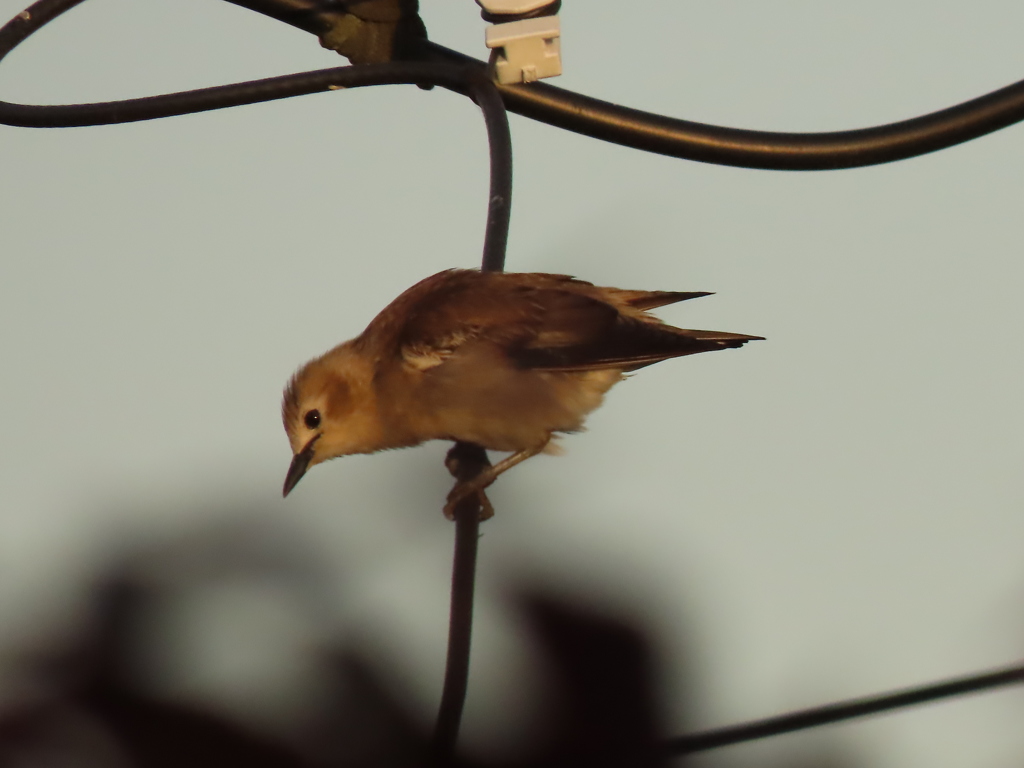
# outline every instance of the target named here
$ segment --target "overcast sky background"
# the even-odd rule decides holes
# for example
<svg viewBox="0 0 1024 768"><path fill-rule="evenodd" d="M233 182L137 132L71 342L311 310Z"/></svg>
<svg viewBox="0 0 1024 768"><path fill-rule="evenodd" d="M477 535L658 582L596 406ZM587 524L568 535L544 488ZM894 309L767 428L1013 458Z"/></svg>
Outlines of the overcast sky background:
<svg viewBox="0 0 1024 768"><path fill-rule="evenodd" d="M573 274L602 285L717 293L661 312L673 325L766 335L746 348L663 363L616 387L585 433L563 439L566 456L531 459L491 489L498 515L482 527L479 616L465 733L470 745L513 744L531 709L529 651L503 598L512 582L537 579L643 620L656 635L670 730L713 726L1013 663L1024 655L1024 533L1022 363L1024 128L1016 126L940 153L880 167L824 173L767 172L707 166L614 146L511 116L516 178L507 268ZM15 649L71 622L87 583L116 548L191 532L212 520L291 541L329 574L325 613L334 632L390 655L384 674L430 718L441 690L452 529L438 511L449 484L441 445L336 461L314 469L286 502L279 491L291 455L279 419L280 390L295 367L357 332L404 287L443 268L479 264L487 183L485 130L476 107L457 94L398 86L332 93L145 123L62 130L0 128L0 468L0 645ZM1024 5L1013 2L612 2L565 2L562 14L564 74L555 84L613 102L708 123L769 130L834 131L900 120L957 103L1024 77ZM309 35L224 2L93 0L58 19L0 65L0 98L28 103L69 103L141 96L344 64ZM1024 756L1024 690L1010 690L705 756L697 765L739 766L839 755L854 768L1011 768ZM278 694L309 669L263 663L275 640L303 645L290 602L229 590L189 615L211 645L202 662L167 661L167 686L183 696L207 696L270 720L302 696ZM423 0L422 12L433 40L483 58L483 24L471 0ZM0 0L4 20L21 10L22 1Z"/></svg>

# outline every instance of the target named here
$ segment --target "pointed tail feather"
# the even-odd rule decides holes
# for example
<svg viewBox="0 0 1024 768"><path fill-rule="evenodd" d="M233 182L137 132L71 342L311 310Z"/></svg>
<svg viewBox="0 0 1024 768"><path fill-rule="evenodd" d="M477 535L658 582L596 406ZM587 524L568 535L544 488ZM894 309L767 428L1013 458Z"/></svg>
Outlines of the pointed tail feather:
<svg viewBox="0 0 1024 768"><path fill-rule="evenodd" d="M713 295L713 292L683 292L661 291L624 291L622 293L633 294L625 297L627 303L634 308L642 310L649 310L675 303L696 298Z"/></svg>
<svg viewBox="0 0 1024 768"><path fill-rule="evenodd" d="M698 341L717 342L721 342L731 346L739 346L748 341L757 340L765 340L765 337L724 332L680 329L669 326L669 328L683 335Z"/></svg>
<svg viewBox="0 0 1024 768"><path fill-rule="evenodd" d="M529 369L567 372L618 368L625 371L631 371L667 359L710 351L739 347L749 341L764 339L758 336L712 331L681 329L659 323L621 318L612 330L600 338L582 344L559 347L532 348L519 350L514 356L519 364Z"/></svg>

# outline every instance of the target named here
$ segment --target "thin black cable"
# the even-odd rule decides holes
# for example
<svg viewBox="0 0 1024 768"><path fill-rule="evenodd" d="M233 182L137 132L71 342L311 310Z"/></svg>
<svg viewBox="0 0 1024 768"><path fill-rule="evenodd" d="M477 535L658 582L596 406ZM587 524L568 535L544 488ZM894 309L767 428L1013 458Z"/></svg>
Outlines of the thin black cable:
<svg viewBox="0 0 1024 768"><path fill-rule="evenodd" d="M839 702L756 721L685 735L671 739L666 746L670 755L688 754L783 734L957 696L1005 686L1024 683L1024 664L981 674L880 695Z"/></svg>

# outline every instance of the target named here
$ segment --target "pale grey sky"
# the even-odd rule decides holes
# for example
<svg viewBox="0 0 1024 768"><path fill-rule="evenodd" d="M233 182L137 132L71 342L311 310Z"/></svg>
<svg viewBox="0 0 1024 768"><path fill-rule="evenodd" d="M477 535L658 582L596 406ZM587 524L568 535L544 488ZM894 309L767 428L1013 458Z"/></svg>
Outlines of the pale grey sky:
<svg viewBox="0 0 1024 768"><path fill-rule="evenodd" d="M1022 332L1024 129L1016 126L941 153L870 169L804 174L718 168L608 145L513 116L515 183L508 269L567 273L618 287L716 291L715 296L661 311L675 325L764 335L768 341L655 366L616 388L561 458L537 457L501 479L491 493L499 514L482 529L479 624L465 731L471 745L510 735L531 703L517 688L529 658L499 599L508 576L535 573L648 617L658 631L669 722L707 727L1011 663L1024 655ZM483 120L463 96L399 86L333 93L133 125L59 130L0 128L0 349L0 452L0 642L9 648L53 624L110 547L128 535L155 536L193 529L213 509L251 508L254 527L273 519L343 571L333 592L337 627L395 653L390 675L431 717L443 666L451 528L438 511L448 484L441 445L331 462L310 472L287 502L279 498L289 453L278 414L281 387L297 365L356 333L402 289L436 270L479 263L487 179ZM564 74L555 84L610 101L699 121L770 130L838 130L894 121L957 103L1024 77L1024 5L1001 2L577 2L562 8ZM225 2L96 0L77 8L33 38L0 66L0 98L31 103L63 103L131 97L340 65L314 38ZM1024 755L1024 691L1013 690L709 755L697 765L742 766L834 751L874 768L1010 768ZM482 58L483 25L471 0L423 0L423 15L434 40ZM242 702L259 686L244 666L207 671ZM208 678L184 672L186 693L214 688ZM21 1L0 0L4 20L21 10Z"/></svg>

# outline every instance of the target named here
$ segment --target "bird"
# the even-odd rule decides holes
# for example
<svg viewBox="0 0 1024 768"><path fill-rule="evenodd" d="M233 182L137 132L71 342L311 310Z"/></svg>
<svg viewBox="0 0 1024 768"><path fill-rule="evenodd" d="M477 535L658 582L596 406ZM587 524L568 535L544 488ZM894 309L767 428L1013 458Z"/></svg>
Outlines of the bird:
<svg viewBox="0 0 1024 768"><path fill-rule="evenodd" d="M286 497L311 467L335 457L415 446L431 440L449 440L511 454L468 481L459 481L449 495L443 512L451 519L458 503L474 492L482 499L484 518L493 512L483 492L500 474L550 447L553 436L582 431L586 416L600 405L606 392L631 372L670 358L736 347L764 337L743 334L675 328L652 315L649 310L710 294L706 292L647 291L602 287L567 275L450 269L420 280L380 312L360 335L307 362L289 380L282 400L282 418L293 454L282 491Z"/></svg>

